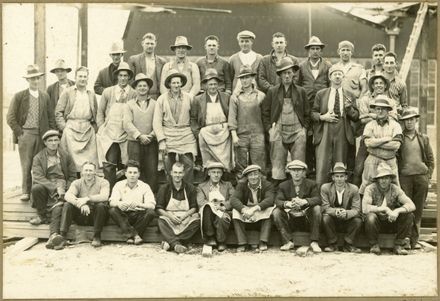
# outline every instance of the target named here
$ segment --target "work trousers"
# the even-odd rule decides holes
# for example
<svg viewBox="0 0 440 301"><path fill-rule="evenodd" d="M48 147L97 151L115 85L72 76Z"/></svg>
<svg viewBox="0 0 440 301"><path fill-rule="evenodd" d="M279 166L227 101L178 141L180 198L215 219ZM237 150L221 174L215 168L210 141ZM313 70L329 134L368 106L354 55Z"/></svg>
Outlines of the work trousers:
<svg viewBox="0 0 440 301"><path fill-rule="evenodd" d="M370 245L378 244L378 236L380 232L385 233L396 233L397 231L395 242L396 245L405 245L405 238L410 235L414 220L414 216L413 213L400 213L396 221L392 223L389 222L386 217L380 217L375 213L368 213L366 217L365 224L365 232L368 239Z"/></svg>
<svg viewBox="0 0 440 301"><path fill-rule="evenodd" d="M251 164L255 164L260 166L263 173L266 173L266 168L265 159L266 161L264 138L264 133L252 133L250 134L242 134L238 135L239 139L238 144L235 149L236 172L240 174L247 166Z"/></svg>
<svg viewBox="0 0 440 301"><path fill-rule="evenodd" d="M22 194L30 194L31 190L32 183L31 170L34 156L41 150L43 149L44 145L37 129L28 130L23 128L23 134L18 139L18 149L21 166L22 176Z"/></svg>
<svg viewBox="0 0 440 301"><path fill-rule="evenodd" d="M116 166L120 165L121 159L121 151L120 147L118 143L112 143L112 144L109 149L108 148L105 158L106 156L106 161L115 164Z"/></svg>
<svg viewBox="0 0 440 301"><path fill-rule="evenodd" d="M184 179L185 181L192 184L193 182L194 174L193 176L194 161L193 154L191 153L187 153L185 154L178 154L178 161L184 164L184 174L185 172ZM176 161L177 154L173 152L168 152L164 159L164 164L168 175L171 175L172 166L177 160Z"/></svg>
<svg viewBox="0 0 440 301"><path fill-rule="evenodd" d="M319 241L321 218L322 220L321 208L318 204L306 210L306 216L296 217L286 212L283 209L276 207L272 214L272 217L277 228L281 235L282 240L284 245L289 241L293 241L293 232L298 229L305 231L310 231L310 237L311 241Z"/></svg>
<svg viewBox="0 0 440 301"><path fill-rule="evenodd" d="M246 230L260 230L259 240L266 243L268 242L272 225L272 221L269 217L268 219L260 220L254 223L245 223L237 219L233 219L234 228L237 239L238 245L242 246L243 245L247 245L248 241L247 237Z"/></svg>
<svg viewBox="0 0 440 301"><path fill-rule="evenodd" d="M50 224L49 228L50 230L50 234L55 233L59 233L60 231L61 218L62 214L63 205L62 203L52 208L52 209L48 210L48 202L50 206L56 202L50 199L49 190L44 186L40 184L36 184L32 186L31 194L32 192L32 207L37 210L38 214L41 218L46 218L49 210L50 214Z"/></svg>
<svg viewBox="0 0 440 301"><path fill-rule="evenodd" d="M315 170L316 166L315 152L315 148L313 144L313 135L311 134L307 134L306 142L306 146L305 163L307 164L309 173L310 172L312 172Z"/></svg>
<svg viewBox="0 0 440 301"><path fill-rule="evenodd" d="M158 144L156 140L151 141L148 145L144 145L137 141L132 141L128 140L128 156L129 160L137 160L140 164L140 180L148 184L151 188L154 193L157 192L158 185L157 182L158 158Z"/></svg>
<svg viewBox="0 0 440 301"><path fill-rule="evenodd" d="M65 202L63 206L61 222L60 229L61 233L65 235L68 232L73 220L78 225L90 226L94 226L94 231L95 237L100 237L103 228L107 222L108 218L108 209L109 207L107 202L102 202L96 203L89 205L90 209L90 214L87 216L82 214L80 209L75 206L71 203Z"/></svg>
<svg viewBox="0 0 440 301"><path fill-rule="evenodd" d="M210 206L205 206L203 211L203 215L202 228L204 238L215 236L218 243L225 243L227 233L230 227L231 221L231 217L228 212L224 212L223 217L220 217L213 213Z"/></svg>
<svg viewBox="0 0 440 301"><path fill-rule="evenodd" d="M338 239L337 232L343 232L347 234L344 237L344 241L349 244L352 245L358 233L362 226L362 219L359 217L354 217L348 220L344 220L331 216L327 214L323 214L322 218L322 222L325 234L326 234L327 240L330 245L336 244Z"/></svg>
<svg viewBox="0 0 440 301"><path fill-rule="evenodd" d="M168 242L172 249L174 249L174 246L188 240L195 234L199 231L199 221L194 221L181 233L177 235L174 232L167 222L159 218L158 221L158 227L161 233L164 238L164 240Z"/></svg>
<svg viewBox="0 0 440 301"><path fill-rule="evenodd" d="M146 229L151 222L156 216L154 209L139 210L133 211L123 211L117 207L111 207L109 210L109 214L113 221L118 225L122 232L122 234L126 239L136 237L134 236L138 235L142 237Z"/></svg>
<svg viewBox="0 0 440 301"><path fill-rule="evenodd" d="M365 144L364 139L361 139L360 142L358 150L356 156L355 161L355 165L353 173L353 184L354 184L359 187L361 185L362 181L362 175L364 167L364 163L367 157L368 157L368 153L367 148Z"/></svg>
<svg viewBox="0 0 440 301"><path fill-rule="evenodd" d="M429 180L428 175L418 175L406 176L400 175L400 184L402 189L408 197L412 200L415 205L416 209L413 213L414 215L414 224L411 233L411 243L414 244L417 242L419 237L421 224L422 215L426 200L428 192L429 184Z"/></svg>

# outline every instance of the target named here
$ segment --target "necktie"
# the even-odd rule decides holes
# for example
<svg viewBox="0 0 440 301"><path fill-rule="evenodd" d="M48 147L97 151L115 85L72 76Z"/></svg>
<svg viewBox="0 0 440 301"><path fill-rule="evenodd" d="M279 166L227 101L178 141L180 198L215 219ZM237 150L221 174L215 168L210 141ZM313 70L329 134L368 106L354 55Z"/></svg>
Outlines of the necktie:
<svg viewBox="0 0 440 301"><path fill-rule="evenodd" d="M125 98L126 98L125 89L121 89L121 93L120 95L119 102L124 102Z"/></svg>
<svg viewBox="0 0 440 301"><path fill-rule="evenodd" d="M338 89L336 89L335 99L334 106L334 112L339 118L341 114L340 107L340 102Z"/></svg>

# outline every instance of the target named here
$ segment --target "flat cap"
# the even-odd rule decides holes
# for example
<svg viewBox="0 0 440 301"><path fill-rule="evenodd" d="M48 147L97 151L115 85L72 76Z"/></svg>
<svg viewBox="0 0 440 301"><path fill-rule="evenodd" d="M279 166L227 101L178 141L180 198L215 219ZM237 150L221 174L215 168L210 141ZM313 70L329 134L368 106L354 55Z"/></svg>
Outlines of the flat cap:
<svg viewBox="0 0 440 301"><path fill-rule="evenodd" d="M286 170L299 169L306 169L308 168L307 164L299 160L294 160L290 162L286 165Z"/></svg>
<svg viewBox="0 0 440 301"><path fill-rule="evenodd" d="M239 32L237 35L237 39L244 38L250 38L255 39L256 37L254 33L248 30L246 30Z"/></svg>
<svg viewBox="0 0 440 301"><path fill-rule="evenodd" d="M328 72L329 72L329 77L333 72L338 71L342 72L344 75L345 73L341 66L339 65L341 64L335 64L331 66Z"/></svg>
<svg viewBox="0 0 440 301"><path fill-rule="evenodd" d="M55 130L49 130L47 131L43 134L42 139L44 141L48 138L54 136L59 136L57 137L61 138L61 133L60 135L59 131Z"/></svg>
<svg viewBox="0 0 440 301"><path fill-rule="evenodd" d="M225 166L220 162L216 162L212 161L210 162L208 162L206 168L208 170L216 168L225 170Z"/></svg>
<svg viewBox="0 0 440 301"><path fill-rule="evenodd" d="M254 165L250 165L243 170L242 175L245 176L251 172L256 171L261 171L261 167L259 165L253 164Z"/></svg>
<svg viewBox="0 0 440 301"><path fill-rule="evenodd" d="M347 40L343 40L345 41L341 41L338 45L338 50L344 47L347 47L351 48L352 51L354 51L354 44Z"/></svg>

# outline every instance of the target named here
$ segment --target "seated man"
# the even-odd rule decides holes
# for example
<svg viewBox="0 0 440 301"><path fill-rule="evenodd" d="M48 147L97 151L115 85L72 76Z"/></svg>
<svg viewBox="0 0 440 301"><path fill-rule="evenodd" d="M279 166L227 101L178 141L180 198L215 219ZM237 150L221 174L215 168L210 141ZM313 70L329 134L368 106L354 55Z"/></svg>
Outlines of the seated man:
<svg viewBox="0 0 440 301"><path fill-rule="evenodd" d="M159 215L158 226L161 233L164 238L162 245L163 250L168 250L171 248L177 253L184 253L189 249L182 244L183 241L188 240L199 230L199 226L200 218L197 212L196 189L192 184L183 181L184 173L184 165L180 162L175 162L172 167L171 172L171 181L161 186L158 191L156 208Z"/></svg>
<svg viewBox="0 0 440 301"><path fill-rule="evenodd" d="M273 185L262 176L261 171L261 167L257 165L250 165L243 170L242 175L246 180L237 184L236 190L231 197L231 203L233 210L233 222L238 244L237 252L244 252L248 243L246 229L250 228L254 229L256 228L260 230L259 251L266 251L272 224L270 217L274 207L275 190ZM256 249L256 246L252 245L251 247Z"/></svg>
<svg viewBox="0 0 440 301"><path fill-rule="evenodd" d="M94 229L94 237L91 246L98 247L102 245L101 240L101 232L108 219L108 200L110 192L110 185L108 181L100 177L96 176L96 167L93 162L87 161L82 165L81 178L74 181L71 185L65 196L66 203L64 203L60 231L64 242L73 218L78 225L93 225ZM60 246L54 245L54 249Z"/></svg>
<svg viewBox="0 0 440 301"><path fill-rule="evenodd" d="M231 183L222 181L221 179L225 169L224 165L219 162L209 162L207 166L208 180L200 184L197 188L197 202L200 209L202 235L205 240L207 245L212 246L216 246L218 242L218 249L220 252L226 250L226 235L231 223L231 218L230 209L231 211L230 199L234 191L234 189Z"/></svg>
<svg viewBox="0 0 440 301"><path fill-rule="evenodd" d="M345 252L361 253L360 249L353 246L355 238L359 231L362 225L362 220L360 216L361 209L360 202L360 197L357 186L347 182L348 176L348 172L346 166L341 162L337 162L331 172L332 178L332 182L321 185L322 213L322 220L324 231L326 234L329 245L323 250L327 252L333 252L337 250L337 230L346 233L344 239L345 243L344 248Z"/></svg>
<svg viewBox="0 0 440 301"><path fill-rule="evenodd" d="M378 167L374 182L366 187L362 202L363 213L366 215L365 227L365 231L371 247L369 252L379 255L381 252L378 242L378 236L381 229L386 228L389 230L397 231L395 242L394 253L398 255L407 255L408 251L404 249L405 238L410 236L414 220L414 216L412 212L416 209L414 204L410 198L406 196L402 189L395 184L391 183L393 177L395 177L395 174L391 167L385 163L380 163Z"/></svg>
<svg viewBox="0 0 440 301"><path fill-rule="evenodd" d="M111 217L121 229L122 233L128 244L134 244L138 245L143 242L142 237L147 227L156 216L154 208L156 204L154 195L149 185L139 180L140 174L140 166L138 162L133 160L129 160L125 172L126 179L116 183L112 191L110 199L110 208L109 212Z"/></svg>
<svg viewBox="0 0 440 301"><path fill-rule="evenodd" d="M282 182L279 186L279 189L276 198L276 208L273 213L273 219L281 235L282 240L284 244L279 248L283 251L287 251L294 248L293 235L293 229L306 225L310 227L310 238L311 242L310 247L314 253L320 253L321 249L318 244L320 231L321 215L321 199L320 199L317 185L313 180L306 179L307 169L307 165L303 162L299 160L294 160L287 164L286 169L290 174L293 179Z"/></svg>

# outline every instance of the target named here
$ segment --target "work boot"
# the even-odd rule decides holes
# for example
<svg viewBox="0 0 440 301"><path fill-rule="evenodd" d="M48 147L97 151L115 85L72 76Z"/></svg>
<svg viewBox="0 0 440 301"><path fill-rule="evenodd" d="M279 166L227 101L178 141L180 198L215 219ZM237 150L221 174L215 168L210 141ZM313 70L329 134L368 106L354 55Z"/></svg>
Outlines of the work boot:
<svg viewBox="0 0 440 301"><path fill-rule="evenodd" d="M143 239L138 235L137 234L134 238L134 243L135 245L139 245L143 243Z"/></svg>
<svg viewBox="0 0 440 301"><path fill-rule="evenodd" d="M238 252L236 253L242 253L246 251L246 245L239 245L241 246L237 247L236 251Z"/></svg>
<svg viewBox="0 0 440 301"><path fill-rule="evenodd" d="M206 243L209 246L216 246L217 244L215 239L213 238L215 237L210 236L208 238L207 236Z"/></svg>
<svg viewBox="0 0 440 301"><path fill-rule="evenodd" d="M322 251L318 244L318 242L314 241L312 243L311 241L310 247L314 253L321 253Z"/></svg>
<svg viewBox="0 0 440 301"><path fill-rule="evenodd" d="M287 251L293 249L294 249L294 242L290 241L288 241L288 242L280 247L280 250L283 251Z"/></svg>
<svg viewBox="0 0 440 301"><path fill-rule="evenodd" d="M178 245L177 243L174 247L174 251L179 254L184 253L188 250L187 247L183 246L183 245L178 243Z"/></svg>
<svg viewBox="0 0 440 301"><path fill-rule="evenodd" d="M161 242L161 247L164 251L168 251L170 248L170 246L168 242L164 241Z"/></svg>
<svg viewBox="0 0 440 301"><path fill-rule="evenodd" d="M263 241L260 241L259 246L260 247L258 247L260 251L267 251L268 249L267 243Z"/></svg>
<svg viewBox="0 0 440 301"><path fill-rule="evenodd" d="M22 194L20 197L20 201L27 202L25 201L29 201L30 197L30 195L28 194Z"/></svg>
<svg viewBox="0 0 440 301"><path fill-rule="evenodd" d="M343 248L344 252L356 253L360 253L362 252L361 249L358 248L350 244L346 243Z"/></svg>
<svg viewBox="0 0 440 301"><path fill-rule="evenodd" d="M43 224L47 222L45 216L38 214L37 216L33 217L29 220L29 223L33 225L38 225Z"/></svg>
<svg viewBox="0 0 440 301"><path fill-rule="evenodd" d="M337 246L336 244L332 244L324 248L324 252L335 252L337 250Z"/></svg>
<svg viewBox="0 0 440 301"><path fill-rule="evenodd" d="M117 165L113 163L104 161L103 164L103 170L104 178L109 181L110 187L110 192L114 186L116 182L116 173Z"/></svg>
<svg viewBox="0 0 440 301"><path fill-rule="evenodd" d="M402 246L400 245L396 245L394 248L394 254L399 255L407 255L409 254L407 250Z"/></svg>
<svg viewBox="0 0 440 301"><path fill-rule="evenodd" d="M97 236L95 236L92 241L91 245L96 248L99 247L103 246L102 245L101 238Z"/></svg>
<svg viewBox="0 0 440 301"><path fill-rule="evenodd" d="M225 243L219 243L218 246L218 251L221 252L222 252L227 249L227 247Z"/></svg>
<svg viewBox="0 0 440 301"><path fill-rule="evenodd" d="M377 254L375 255L379 255L381 254L381 250L378 244L373 244L375 245L371 246L370 251L370 253Z"/></svg>
<svg viewBox="0 0 440 301"><path fill-rule="evenodd" d="M55 250L60 250L64 249L65 246L67 242L63 236L58 234L56 234L56 235L53 239L53 246Z"/></svg>
<svg viewBox="0 0 440 301"><path fill-rule="evenodd" d="M49 238L45 246L48 249L52 249L54 248L53 239L57 234L58 233L52 233L49 237Z"/></svg>

